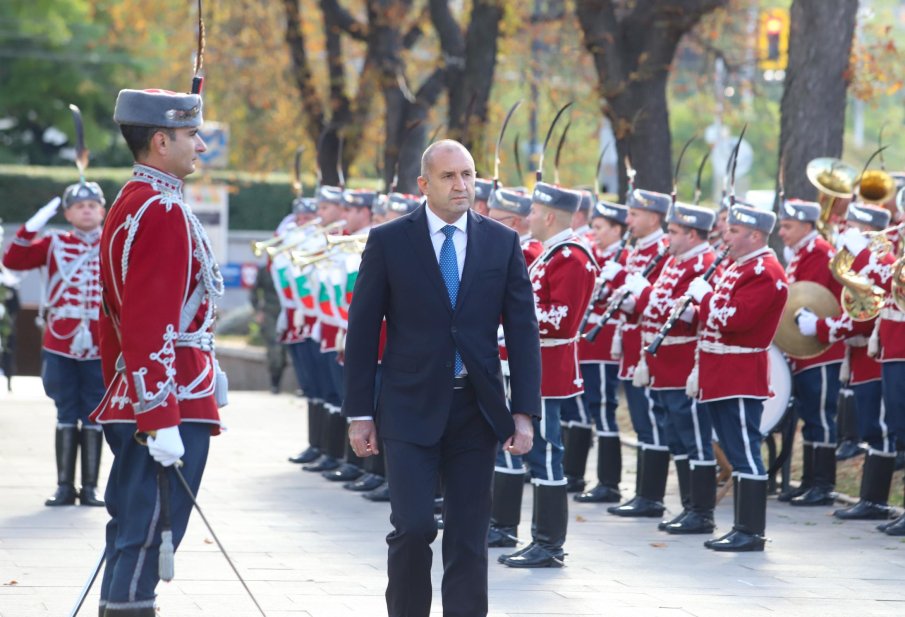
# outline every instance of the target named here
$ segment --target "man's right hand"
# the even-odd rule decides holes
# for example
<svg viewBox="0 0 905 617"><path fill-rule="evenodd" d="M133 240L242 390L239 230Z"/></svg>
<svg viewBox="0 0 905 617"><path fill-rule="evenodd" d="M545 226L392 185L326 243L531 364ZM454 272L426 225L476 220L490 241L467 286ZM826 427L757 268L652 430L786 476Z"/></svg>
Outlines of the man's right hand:
<svg viewBox="0 0 905 617"><path fill-rule="evenodd" d="M611 260L604 264L603 268L601 270L600 277L604 280L608 282L612 281L623 269L623 266L617 262Z"/></svg>
<svg viewBox="0 0 905 617"><path fill-rule="evenodd" d="M534 433L533 424L530 416L522 413L514 413L512 415L515 425L515 432L503 445L505 451L514 455L523 455L528 453L532 449Z"/></svg>
<svg viewBox="0 0 905 617"><path fill-rule="evenodd" d="M61 201L60 197L55 197L36 212L25 224L26 231L34 233L38 231L44 227L47 223L56 213Z"/></svg>
<svg viewBox="0 0 905 617"><path fill-rule="evenodd" d="M356 455L363 458L374 455L379 454L379 450L376 423L372 420L354 420L349 423L348 433L351 446Z"/></svg>
<svg viewBox="0 0 905 617"><path fill-rule="evenodd" d="M154 459L164 467L168 467L173 465L178 462L185 453L185 449L180 435L178 425L157 430L154 436L149 436L147 440L148 448L149 452Z"/></svg>

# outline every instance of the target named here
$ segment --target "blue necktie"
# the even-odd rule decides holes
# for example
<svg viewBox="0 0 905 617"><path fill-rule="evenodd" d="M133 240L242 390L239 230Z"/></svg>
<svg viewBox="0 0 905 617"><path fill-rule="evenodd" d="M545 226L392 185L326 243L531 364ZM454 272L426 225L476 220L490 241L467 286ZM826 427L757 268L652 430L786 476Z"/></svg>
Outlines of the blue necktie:
<svg viewBox="0 0 905 617"><path fill-rule="evenodd" d="M460 280L455 247L453 240L453 235L456 231L456 227L451 225L446 225L440 230L445 234L445 239L441 248L439 258L439 268L447 289L451 305L455 310ZM460 355L457 349L455 359L455 370L454 375L460 374L463 369L463 363Z"/></svg>

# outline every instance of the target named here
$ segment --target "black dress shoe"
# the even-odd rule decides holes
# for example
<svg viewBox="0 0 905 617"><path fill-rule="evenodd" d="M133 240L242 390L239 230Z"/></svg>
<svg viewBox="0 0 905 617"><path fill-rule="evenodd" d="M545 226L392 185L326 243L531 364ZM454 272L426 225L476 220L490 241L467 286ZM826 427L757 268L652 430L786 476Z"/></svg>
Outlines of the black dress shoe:
<svg viewBox="0 0 905 617"><path fill-rule="evenodd" d="M764 550L765 539L761 536L734 529L720 538L708 540L704 542L704 546L709 549L720 552L759 552Z"/></svg>
<svg viewBox="0 0 905 617"><path fill-rule="evenodd" d="M387 483L384 483L383 486L369 492L363 494L362 497L373 502L387 502L390 500L389 493L389 487Z"/></svg>
<svg viewBox="0 0 905 617"><path fill-rule="evenodd" d="M845 440L840 443L836 450L836 460L839 461L848 460L857 456L864 454L865 450L859 446L857 442L853 440Z"/></svg>
<svg viewBox="0 0 905 617"><path fill-rule="evenodd" d="M618 503L621 499L621 494L617 489L599 484L590 490L573 496L574 501L582 503Z"/></svg>
<svg viewBox="0 0 905 617"><path fill-rule="evenodd" d="M630 502L619 506L607 508L609 513L623 517L632 517L655 518L663 516L666 507L660 502L657 502L644 497L639 496Z"/></svg>
<svg viewBox="0 0 905 617"><path fill-rule="evenodd" d="M513 527L498 527L491 525L488 534L488 548L511 548L517 546L517 528Z"/></svg>
<svg viewBox="0 0 905 617"><path fill-rule="evenodd" d="M887 525L883 531L890 536L905 536L905 515L902 515Z"/></svg>
<svg viewBox="0 0 905 617"><path fill-rule="evenodd" d="M105 507L105 502L97 497L96 491L96 487L92 486L83 486L80 490L78 496L79 503L84 506L101 507Z"/></svg>
<svg viewBox="0 0 905 617"><path fill-rule="evenodd" d="M566 489L568 493L582 493L585 489L586 485L586 481L582 478L574 477L567 477Z"/></svg>
<svg viewBox="0 0 905 617"><path fill-rule="evenodd" d="M345 484L343 488L356 492L366 492L371 491L381 486L385 482L384 477L376 474L366 473L354 481Z"/></svg>
<svg viewBox="0 0 905 617"><path fill-rule="evenodd" d="M894 512L893 508L885 504L878 504L862 499L859 502L849 507L836 510L833 514L835 517L844 520L886 520L890 518Z"/></svg>
<svg viewBox="0 0 905 617"><path fill-rule="evenodd" d="M532 543L523 546L519 549L511 553L499 555L497 561L502 564L508 559L518 556L527 551L535 545Z"/></svg>
<svg viewBox="0 0 905 617"><path fill-rule="evenodd" d="M683 509L678 515L668 520L664 520L658 523L658 531L666 531L667 526L671 524L676 523L686 516L686 515L690 511Z"/></svg>
<svg viewBox="0 0 905 617"><path fill-rule="evenodd" d="M74 486L65 484L58 486L53 496L49 498L45 501L45 506L53 507L60 506L74 505L76 501L77 495Z"/></svg>
<svg viewBox="0 0 905 617"><path fill-rule="evenodd" d="M832 486L815 485L799 496L790 500L790 505L797 506L812 506L833 505L835 501L835 493Z"/></svg>
<svg viewBox="0 0 905 617"><path fill-rule="evenodd" d="M346 482L352 481L358 478L364 474L363 470L354 465L348 463L344 463L334 470L322 472L322 476L329 481L337 482L341 481Z"/></svg>
<svg viewBox="0 0 905 617"><path fill-rule="evenodd" d="M314 472L319 472L330 471L336 469L340 466L340 461L327 455L325 455L317 461L311 464L303 466L303 471Z"/></svg>
<svg viewBox="0 0 905 617"><path fill-rule="evenodd" d="M639 498L637 495L636 495L624 503L617 506L611 506L607 508L607 511L612 514L613 514L615 510L635 504Z"/></svg>
<svg viewBox="0 0 905 617"><path fill-rule="evenodd" d="M512 568L536 568L563 567L564 554L561 550L554 552L547 549L535 543L531 543L524 551L507 557L501 561L502 564Z"/></svg>
<svg viewBox="0 0 905 617"><path fill-rule="evenodd" d="M320 457L322 453L320 449L314 446L310 446L298 454L287 459L291 462L298 464L305 464L312 463Z"/></svg>
<svg viewBox="0 0 905 617"><path fill-rule="evenodd" d="M665 530L668 534L681 535L711 533L715 530L715 524L712 515L693 511L689 511L680 520L667 524Z"/></svg>

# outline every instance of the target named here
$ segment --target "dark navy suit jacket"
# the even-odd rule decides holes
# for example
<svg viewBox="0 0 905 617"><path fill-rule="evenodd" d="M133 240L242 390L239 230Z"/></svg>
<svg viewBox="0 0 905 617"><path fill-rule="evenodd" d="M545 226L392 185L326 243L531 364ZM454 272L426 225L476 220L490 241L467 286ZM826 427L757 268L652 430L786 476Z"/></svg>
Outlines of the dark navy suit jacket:
<svg viewBox="0 0 905 617"><path fill-rule="evenodd" d="M345 392L343 413L346 417L375 416L379 438L399 440L426 446L438 443L443 434L451 406L455 350L460 352L482 413L501 442L512 436L515 427L507 405L497 339L498 326L503 323L510 366L512 411L540 416L540 348L532 290L517 232L472 211L468 212L466 254L455 311L452 307L429 235L425 204L413 213L377 227L370 232L363 255L350 309L345 351ZM382 365L382 384L374 410L375 380L381 322L386 317L387 336Z"/></svg>

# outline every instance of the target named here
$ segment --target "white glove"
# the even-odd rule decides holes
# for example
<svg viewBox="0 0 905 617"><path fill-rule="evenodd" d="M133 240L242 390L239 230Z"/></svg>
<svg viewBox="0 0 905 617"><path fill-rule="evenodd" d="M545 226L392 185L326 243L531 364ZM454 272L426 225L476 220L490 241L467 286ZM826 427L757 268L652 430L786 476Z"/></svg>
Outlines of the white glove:
<svg viewBox="0 0 905 617"><path fill-rule="evenodd" d="M617 262L611 260L606 263L601 270L600 277L605 281L610 282L623 270L623 266Z"/></svg>
<svg viewBox="0 0 905 617"><path fill-rule="evenodd" d="M696 303L700 304L704 296L713 291L712 285L701 277L697 277L691 281L688 288L688 292Z"/></svg>
<svg viewBox="0 0 905 617"><path fill-rule="evenodd" d="M56 213L61 201L60 197L55 197L36 212L25 224L25 229L29 232L36 232L43 228L47 223Z"/></svg>
<svg viewBox="0 0 905 617"><path fill-rule="evenodd" d="M839 240L843 247L847 249L853 256L856 256L869 245L869 240L861 234L861 232L855 228L849 227L840 235Z"/></svg>
<svg viewBox="0 0 905 617"><path fill-rule="evenodd" d="M156 437L149 437L147 441L149 453L159 463L165 467L171 466L178 462L185 452L185 448L180 435L178 426L174 426L156 430Z"/></svg>
<svg viewBox="0 0 905 617"><path fill-rule="evenodd" d="M800 332L804 336L815 336L817 331L817 324L819 317L807 308L801 308L796 315L796 323Z"/></svg>
<svg viewBox="0 0 905 617"><path fill-rule="evenodd" d="M625 282L625 288L634 296L640 296L644 289L650 286L649 281L643 276L637 273L633 273L628 275Z"/></svg>
<svg viewBox="0 0 905 617"><path fill-rule="evenodd" d="M690 324L694 320L695 314L695 307L690 303L686 307L684 311L679 315L679 320Z"/></svg>

